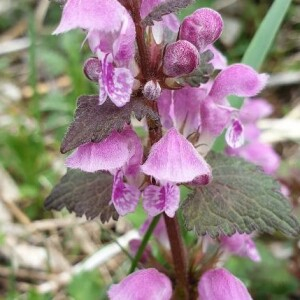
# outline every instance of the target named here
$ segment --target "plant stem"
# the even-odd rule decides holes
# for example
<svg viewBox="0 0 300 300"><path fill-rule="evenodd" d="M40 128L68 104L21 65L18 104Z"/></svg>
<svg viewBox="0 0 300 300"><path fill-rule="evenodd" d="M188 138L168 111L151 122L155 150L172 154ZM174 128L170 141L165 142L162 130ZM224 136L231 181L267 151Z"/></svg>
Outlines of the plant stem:
<svg viewBox="0 0 300 300"><path fill-rule="evenodd" d="M187 262L184 244L180 234L180 229L177 218L178 217L170 218L165 213L164 216L171 248L176 279L176 287L175 294L180 299L189 300L189 289L187 269ZM135 24L136 32L136 37L139 54L141 71L143 78L146 82L151 80L152 73L148 48L145 39L145 29L141 22L140 9L141 0L131 0L131 7L132 17ZM129 273L133 272L137 265L152 233L159 220L160 215L153 219L142 241L142 243L132 263ZM149 118L147 118L147 122L149 130L149 137L151 146L157 142L162 138L162 126ZM156 112L158 112L157 102L153 100L152 109ZM154 180L153 184L155 184Z"/></svg>
<svg viewBox="0 0 300 300"><path fill-rule="evenodd" d="M187 271L187 264L186 253L182 238L181 239L180 229L177 217L171 218L164 213L164 218L167 229L167 231L171 248L176 279L177 279L177 284L176 288L175 293L179 299L189 300L189 287Z"/></svg>
<svg viewBox="0 0 300 300"><path fill-rule="evenodd" d="M136 32L136 38L139 54L140 61L141 71L145 80L148 81L150 78L150 64L149 53L145 40L145 33L140 14L140 1L136 0L133 0L132 9L132 17L135 24Z"/></svg>
<svg viewBox="0 0 300 300"><path fill-rule="evenodd" d="M159 216L154 217L148 229L143 238L140 246L132 262L130 269L128 273L129 274L133 272L137 266L137 265L141 258L144 251L153 232L155 228L159 221L161 215L157 215Z"/></svg>

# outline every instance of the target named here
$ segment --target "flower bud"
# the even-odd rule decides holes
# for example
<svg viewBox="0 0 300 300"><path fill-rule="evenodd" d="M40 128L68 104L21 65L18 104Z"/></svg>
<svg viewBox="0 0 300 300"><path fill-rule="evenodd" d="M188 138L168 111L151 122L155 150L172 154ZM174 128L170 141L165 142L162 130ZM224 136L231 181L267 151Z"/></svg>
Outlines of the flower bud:
<svg viewBox="0 0 300 300"><path fill-rule="evenodd" d="M110 300L128 300L151 299L167 300L171 299L172 293L172 285L170 280L167 276L153 268L136 271L125 278L118 284L113 284L108 292L108 296Z"/></svg>
<svg viewBox="0 0 300 300"><path fill-rule="evenodd" d="M197 10L191 15L185 18L182 23L180 28L179 37L182 40L186 40L195 45L197 49L201 52L209 45L213 43L220 37L223 27L223 22L220 14L213 10L208 8L203 8Z"/></svg>
<svg viewBox="0 0 300 300"><path fill-rule="evenodd" d="M221 268L217 269L213 269L208 271L203 274L198 285L198 290L199 296L201 300L252 300L252 298L247 290L245 286L240 280L225 269Z"/></svg>
<svg viewBox="0 0 300 300"><path fill-rule="evenodd" d="M83 69L84 73L89 80L96 82L98 82L99 78L99 75L101 71L101 63L98 58L93 57L88 59L87 59L84 64Z"/></svg>
<svg viewBox="0 0 300 300"><path fill-rule="evenodd" d="M146 83L143 90L143 93L146 98L150 100L154 100L158 99L161 93L161 88L158 82L155 82L152 80Z"/></svg>
<svg viewBox="0 0 300 300"><path fill-rule="evenodd" d="M195 46L190 43L190 42L182 40L167 45L164 57L163 66L163 70L166 75L171 77L175 77L191 73L199 64L199 53Z"/></svg>

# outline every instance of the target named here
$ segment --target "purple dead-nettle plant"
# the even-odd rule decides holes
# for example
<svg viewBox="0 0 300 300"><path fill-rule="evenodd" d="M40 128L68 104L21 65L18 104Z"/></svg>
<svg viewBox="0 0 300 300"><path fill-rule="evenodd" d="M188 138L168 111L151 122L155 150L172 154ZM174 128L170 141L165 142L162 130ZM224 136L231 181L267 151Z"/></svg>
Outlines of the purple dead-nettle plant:
<svg viewBox="0 0 300 300"><path fill-rule="evenodd" d="M260 261L260 256L250 235L253 231L272 232L276 230L290 236L298 236L299 226L295 218L291 215L288 203L280 192L280 187L274 180L255 166L237 157L213 153L212 148L215 140L224 132L229 154L236 154L256 163L263 145L256 142L251 151L248 146L251 135L251 122L265 115L267 108L257 100L248 100L245 108L240 111L229 104L228 96L233 95L250 98L257 95L265 86L268 78L267 74L260 74L250 67L242 64L227 65L226 58L213 46L222 33L223 23L220 13L208 8L198 9L180 23L175 13L193 2L189 0L69 0L64 3L61 22L54 33L59 34L74 29L82 29L86 34L85 40L91 51L91 57L82 64L85 77L99 86L99 94L79 97L74 119L65 136L61 146L62 154L74 150L66 160L68 171L46 200L46 208L59 210L64 207L80 216L84 215L89 219L99 217L104 222L134 212L140 200L149 217L141 229L141 240L135 240L130 243L131 254L136 255L131 272L139 265L140 270L133 273L118 284L112 286L107 294L112 299L199 299L228 299L235 300L252 299L242 282L220 266L221 257L231 254L247 257L256 262ZM187 248L181 235L177 214L180 208L186 229L195 231L199 237L192 247ZM156 261L147 242L152 232L167 262L168 268ZM136 118L147 131L147 139L140 139L132 125L132 118ZM269 174L277 161L274 156L264 168ZM187 196L180 200L180 190L184 185ZM249 108L250 102L256 108ZM247 115L248 106L251 113Z"/></svg>

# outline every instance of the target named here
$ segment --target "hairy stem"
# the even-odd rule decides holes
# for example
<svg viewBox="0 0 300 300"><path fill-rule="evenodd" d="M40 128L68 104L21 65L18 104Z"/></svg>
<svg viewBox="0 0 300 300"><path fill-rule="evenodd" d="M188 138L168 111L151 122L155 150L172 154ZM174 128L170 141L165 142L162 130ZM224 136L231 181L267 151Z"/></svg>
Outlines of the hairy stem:
<svg viewBox="0 0 300 300"><path fill-rule="evenodd" d="M171 248L176 278L176 286L175 295L180 299L189 300L189 288L187 270L187 262L184 244L180 234L180 228L178 222L177 217L171 218L164 214L164 216ZM140 8L141 0L131 0L131 11L136 30L136 37L140 61L141 72L145 82L151 80L152 73L149 53L145 39L145 28L142 24L140 13ZM153 220L144 238L136 256L131 266L130 273L133 272L136 267L152 233L159 220L159 215L153 219ZM151 146L157 142L162 138L162 126L153 120L147 117L147 123L149 131L149 137ZM154 111L158 112L157 101L152 101L151 106Z"/></svg>
<svg viewBox="0 0 300 300"><path fill-rule="evenodd" d="M176 298L180 299L189 300L189 285L187 271L187 262L186 253L183 241L180 233L180 229L177 217L171 218L164 214L164 218L170 243L173 260L175 275L177 280L176 285L177 283L175 292Z"/></svg>
<svg viewBox="0 0 300 300"><path fill-rule="evenodd" d="M140 61L141 71L146 82L147 81L148 81L151 77L149 52L145 41L145 29L143 25L142 26L142 22L140 14L140 1L138 0L133 0L132 5L132 17L135 24L136 32L136 38L139 54Z"/></svg>
<svg viewBox="0 0 300 300"><path fill-rule="evenodd" d="M132 273L135 269L142 256L150 238L155 228L159 221L160 217L160 215L154 217L145 234L142 241L140 246L133 260L129 271L128 274Z"/></svg>

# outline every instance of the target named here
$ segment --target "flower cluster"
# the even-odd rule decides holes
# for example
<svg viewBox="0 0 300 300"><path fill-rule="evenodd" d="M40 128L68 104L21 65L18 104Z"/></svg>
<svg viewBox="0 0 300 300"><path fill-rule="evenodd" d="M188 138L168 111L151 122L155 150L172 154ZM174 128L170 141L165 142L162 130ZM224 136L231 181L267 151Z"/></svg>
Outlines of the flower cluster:
<svg viewBox="0 0 300 300"><path fill-rule="evenodd" d="M212 178L211 170L204 158L215 140L227 127L226 140L231 147L236 148L243 143L243 126L239 119L239 112L231 107L226 97L232 95L248 97L256 95L265 86L267 75L259 74L247 65L238 64L227 67L225 58L212 45L220 36L223 26L222 17L216 12L207 8L199 9L184 19L181 25L174 14L164 16L162 20L144 28L143 37L148 48L147 52L150 65L147 71L143 69L142 51L136 52L140 45L136 46L139 28L135 27L136 18L140 20L151 12L161 1L142 1L140 8L140 15L136 16L126 9L129 4L125 2L99 0L89 1L70 0L65 4L61 22L55 32L57 34L76 28L80 28L86 31L89 46L94 55L84 63L84 72L88 79L99 83L99 106L106 101L111 101L120 108L130 101L132 97L142 92L145 97L157 103L160 119L165 133L152 147L148 155L143 149L142 143L130 124L126 125L121 132L113 132L101 143L88 143L81 146L67 159L67 167L78 168L86 172L107 171L114 175L114 185L112 195L112 202L120 216L134 211L142 195L144 208L151 217L164 212L172 218L180 205L179 184L194 184L199 185L208 184ZM204 71L213 67L222 71L213 79L207 82ZM193 85L189 82L193 77Z"/></svg>
<svg viewBox="0 0 300 300"><path fill-rule="evenodd" d="M67 158L66 166L88 172L106 171L114 176L111 203L119 214L123 216L135 210L141 197L143 206L150 218L163 213L173 219L180 203L180 185L193 186L208 185L212 179L212 171L205 158L217 137L226 129L226 141L232 152L237 151L249 137L248 119L243 112L232 107L227 99L229 95L252 97L258 94L266 84L267 75L258 73L250 67L242 64L227 65L226 59L213 45L222 33L223 23L221 16L214 10L207 8L198 9L180 23L175 14L162 9L163 13L159 15L160 9L166 0L119 0L68 0L64 6L62 19L54 34L66 32L72 29L79 28L86 32L86 39L92 53L90 58L84 63L83 70L87 78L99 85L99 107L109 100L121 110L136 98L158 115L159 121L147 117L142 125L148 130L148 140L144 145L131 124L124 124L122 130L112 131L102 142L90 142L82 144ZM168 277L152 268L134 273L109 290L110 299L171 299L172 285ZM224 269L212 269L202 275L198 285L198 291L201 299L251 299L244 285L236 278ZM221 237L220 242L228 251L259 261L259 255L250 237L246 235L236 235L232 237ZM218 70L218 74L213 78L213 70ZM137 287L141 293L136 297Z"/></svg>

